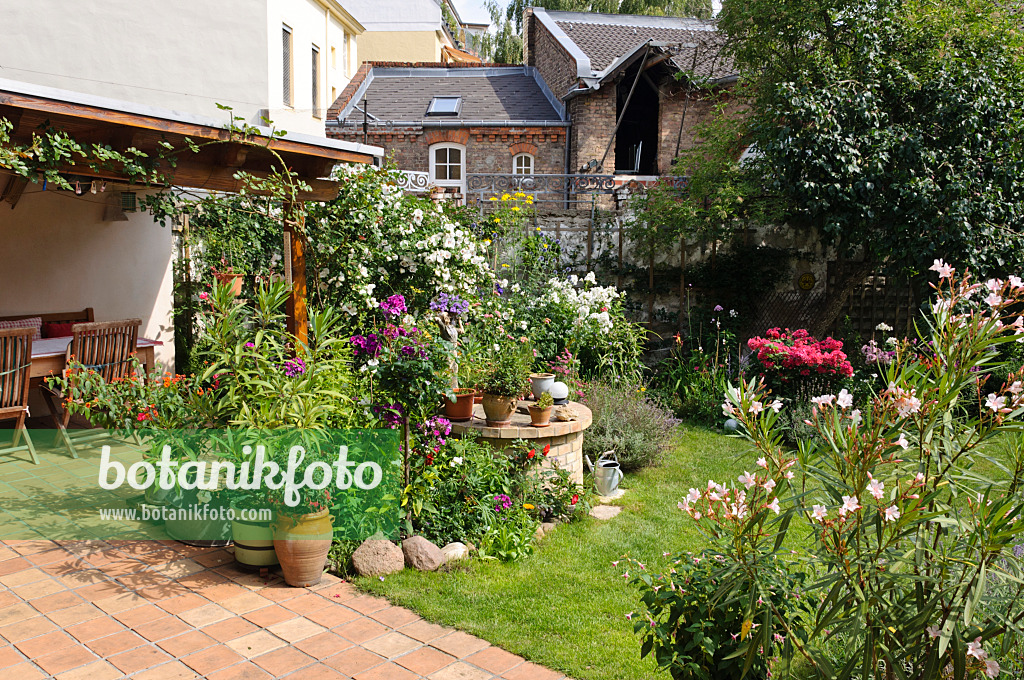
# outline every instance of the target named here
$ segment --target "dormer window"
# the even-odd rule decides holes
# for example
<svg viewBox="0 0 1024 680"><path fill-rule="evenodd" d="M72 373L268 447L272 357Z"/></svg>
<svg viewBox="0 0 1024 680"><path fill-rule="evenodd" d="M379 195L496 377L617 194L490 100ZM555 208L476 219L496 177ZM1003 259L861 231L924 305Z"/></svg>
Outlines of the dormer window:
<svg viewBox="0 0 1024 680"><path fill-rule="evenodd" d="M462 101L460 96L436 96L432 98L426 114L428 116L459 116Z"/></svg>

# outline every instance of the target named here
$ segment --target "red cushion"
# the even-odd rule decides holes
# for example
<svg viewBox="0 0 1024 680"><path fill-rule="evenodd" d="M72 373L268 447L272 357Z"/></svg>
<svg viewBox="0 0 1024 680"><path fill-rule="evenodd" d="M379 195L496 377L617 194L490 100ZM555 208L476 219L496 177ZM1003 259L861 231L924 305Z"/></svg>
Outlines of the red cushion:
<svg viewBox="0 0 1024 680"><path fill-rule="evenodd" d="M65 323L46 323L42 324L42 338L48 338L67 337L72 335L73 322L69 322Z"/></svg>

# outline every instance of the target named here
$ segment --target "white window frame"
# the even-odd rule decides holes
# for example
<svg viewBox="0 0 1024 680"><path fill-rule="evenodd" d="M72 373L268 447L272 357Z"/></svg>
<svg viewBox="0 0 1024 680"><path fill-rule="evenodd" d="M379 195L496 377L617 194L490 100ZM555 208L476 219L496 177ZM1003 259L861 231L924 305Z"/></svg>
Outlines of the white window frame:
<svg viewBox="0 0 1024 680"><path fill-rule="evenodd" d="M322 118L321 109L321 82L322 78L321 65L321 55L320 48L315 44L311 44L311 75L312 85L311 90L312 116L318 119Z"/></svg>
<svg viewBox="0 0 1024 680"><path fill-rule="evenodd" d="M457 187L464 197L466 193L466 169L467 161L465 145L449 142L444 142L430 145L428 150L429 156L429 179L431 183L439 187ZM461 171L459 180L438 180L436 173L436 151L442 149L452 149L459 150L461 155L461 160L460 167Z"/></svg>
<svg viewBox="0 0 1024 680"><path fill-rule="evenodd" d="M294 95L295 91L294 84L294 35L291 27L286 24L282 24L282 98L284 107L294 108Z"/></svg>
<svg viewBox="0 0 1024 680"><path fill-rule="evenodd" d="M512 161L512 174L517 175L532 176L535 172L535 158L533 154L525 153L518 153L513 156ZM524 158L529 159L529 172L520 172L518 166L518 161Z"/></svg>

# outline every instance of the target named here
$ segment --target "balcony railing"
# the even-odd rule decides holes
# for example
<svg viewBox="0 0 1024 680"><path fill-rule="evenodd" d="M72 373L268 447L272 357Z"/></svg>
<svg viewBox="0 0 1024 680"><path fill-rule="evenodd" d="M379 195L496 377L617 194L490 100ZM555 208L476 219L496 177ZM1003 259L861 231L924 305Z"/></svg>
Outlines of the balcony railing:
<svg viewBox="0 0 1024 680"><path fill-rule="evenodd" d="M430 184L428 172L408 171L402 171L397 172L397 183L400 188L413 193L425 192Z"/></svg>

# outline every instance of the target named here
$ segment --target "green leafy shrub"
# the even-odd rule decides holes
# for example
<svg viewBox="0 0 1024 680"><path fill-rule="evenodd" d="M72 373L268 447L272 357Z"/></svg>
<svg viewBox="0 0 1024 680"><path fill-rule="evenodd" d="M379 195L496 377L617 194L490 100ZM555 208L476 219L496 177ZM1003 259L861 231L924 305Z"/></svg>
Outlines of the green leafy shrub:
<svg viewBox="0 0 1024 680"><path fill-rule="evenodd" d="M593 424L586 432L584 439L584 453L594 460L604 451L615 450L623 470L633 470L658 463L672 443L678 422L668 410L646 394L646 386L638 383L625 382L620 384L597 382L586 385L583 401L593 411Z"/></svg>

